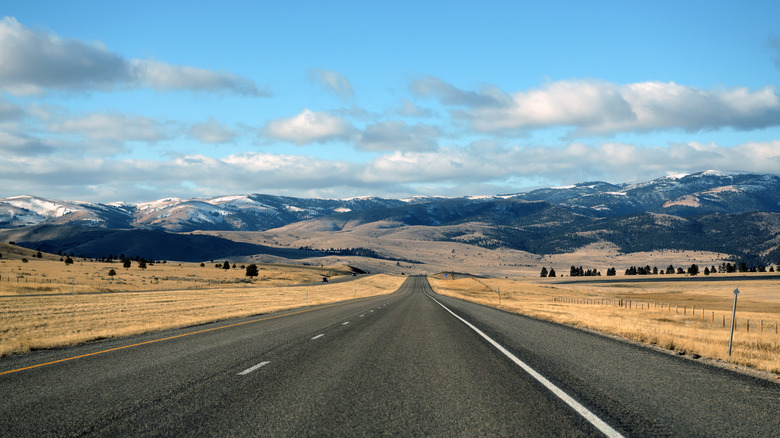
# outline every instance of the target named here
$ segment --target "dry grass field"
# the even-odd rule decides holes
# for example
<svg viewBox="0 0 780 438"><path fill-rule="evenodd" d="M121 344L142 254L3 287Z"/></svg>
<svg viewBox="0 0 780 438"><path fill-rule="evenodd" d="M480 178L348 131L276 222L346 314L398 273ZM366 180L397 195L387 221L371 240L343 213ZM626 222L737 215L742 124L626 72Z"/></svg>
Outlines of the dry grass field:
<svg viewBox="0 0 780 438"><path fill-rule="evenodd" d="M323 267L260 265L260 275L254 280L247 280L244 269L216 269L216 263L202 267L198 264L159 263L142 270L134 263L127 271L118 263L110 264L78 260L71 265L44 259L29 258L26 263L20 259L0 258L0 355L61 346L110 337L124 336L227 319L285 310L307 305L315 305L394 292L406 278L387 275L361 276L350 282L337 284L321 282L323 276L352 275L347 267ZM112 278L106 273L113 268L118 274Z"/></svg>
<svg viewBox="0 0 780 438"><path fill-rule="evenodd" d="M604 332L631 340L694 356L706 357L773 373L780 374L780 335L777 330L780 319L780 279L748 280L736 277L725 281L699 281L634 283L630 282L610 283L602 281L563 283L555 279L488 279L456 276L455 280L440 275L429 279L437 292L543 319ZM728 357L728 346L734 291L740 289L732 354Z"/></svg>

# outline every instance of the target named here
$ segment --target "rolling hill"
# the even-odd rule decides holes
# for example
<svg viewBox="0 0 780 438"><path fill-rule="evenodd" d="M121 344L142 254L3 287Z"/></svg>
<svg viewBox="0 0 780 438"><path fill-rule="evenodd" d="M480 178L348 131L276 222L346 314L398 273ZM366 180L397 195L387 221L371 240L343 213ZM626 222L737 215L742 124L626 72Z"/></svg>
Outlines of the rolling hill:
<svg viewBox="0 0 780 438"><path fill-rule="evenodd" d="M139 254L157 259L196 260L263 254L288 259L315 257L323 253L302 251L301 247L324 249L315 242L331 242L335 248L361 248L362 254L382 254L390 259L415 260L407 251L393 251L389 239L400 239L400 230L416 230L405 238L457 243L478 248L515 250L538 255L567 253L589 245L606 243L625 253L670 249L712 251L752 263L775 263L780 256L780 179L779 175L710 171L686 175L668 176L645 182L629 183L586 182L566 187L544 188L522 193L486 197L386 199L369 197L340 200L296 198L257 194L188 199L168 198L142 203L98 203L50 200L32 196L16 196L0 200L0 238L30 248L100 257L109 254ZM245 233L260 233L275 245L265 245ZM219 237L242 232L245 237ZM275 235L288 235L287 239L274 239Z"/></svg>

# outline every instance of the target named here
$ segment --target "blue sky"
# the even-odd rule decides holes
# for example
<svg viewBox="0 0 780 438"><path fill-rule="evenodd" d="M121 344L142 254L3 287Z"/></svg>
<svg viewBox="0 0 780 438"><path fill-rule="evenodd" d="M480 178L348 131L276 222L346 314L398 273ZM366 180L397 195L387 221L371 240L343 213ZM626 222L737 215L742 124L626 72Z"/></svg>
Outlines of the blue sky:
<svg viewBox="0 0 780 438"><path fill-rule="evenodd" d="M541 2L529 5L522 2L268 2L80 1L3 1L0 19L0 197L27 194L59 199L99 201L146 201L163 197L201 197L245 193L342 198L357 196L490 195L596 180L627 182L710 169L780 173L780 2Z"/></svg>

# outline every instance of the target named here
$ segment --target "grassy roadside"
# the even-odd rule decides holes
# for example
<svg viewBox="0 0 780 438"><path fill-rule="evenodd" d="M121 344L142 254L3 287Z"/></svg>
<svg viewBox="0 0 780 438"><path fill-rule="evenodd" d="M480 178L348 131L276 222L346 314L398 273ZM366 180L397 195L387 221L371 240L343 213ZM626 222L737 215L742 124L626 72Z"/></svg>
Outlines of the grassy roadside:
<svg viewBox="0 0 780 438"><path fill-rule="evenodd" d="M0 356L33 350L71 345L98 339L131 335L285 310L310 305L317 305L358 298L392 293L403 283L405 277L375 275L358 278L350 282L337 284L319 283L309 285L280 287L275 284L245 285L204 290L181 290L90 294L64 294L33 296L6 295L0 297Z"/></svg>
<svg viewBox="0 0 780 438"><path fill-rule="evenodd" d="M455 297L547 320L595 330L682 353L725 361L780 375L780 336L777 332L780 321L780 280L755 280L747 282L743 280L711 282L699 281L688 282L618 283L584 283L558 284L548 279L487 279L466 277L455 279L436 276L428 278L436 293ZM728 357L728 345L733 297L732 291L738 287L740 291L732 355Z"/></svg>

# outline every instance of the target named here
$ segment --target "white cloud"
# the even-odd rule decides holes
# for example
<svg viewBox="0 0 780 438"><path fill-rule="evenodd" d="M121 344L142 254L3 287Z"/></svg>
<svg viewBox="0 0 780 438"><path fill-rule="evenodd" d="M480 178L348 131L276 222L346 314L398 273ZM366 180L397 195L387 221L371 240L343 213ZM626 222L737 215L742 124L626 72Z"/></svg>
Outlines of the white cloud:
<svg viewBox="0 0 780 438"><path fill-rule="evenodd" d="M427 152L397 152L374 159L362 174L368 181L414 184L452 183L459 187L483 183L507 184L512 179L543 180L566 184L598 179L613 182L621 182L651 179L670 173L691 173L705 169L740 170L775 174L780 167L780 140L727 147L710 144L690 143L648 147L619 143L606 143L595 145L572 143L564 147L537 147L533 148L503 147L487 142L476 143L466 148L448 148Z"/></svg>
<svg viewBox="0 0 780 438"><path fill-rule="evenodd" d="M0 89L15 94L39 94L49 90L69 91L112 90L118 88L132 88L147 87L162 90L181 89L205 91L229 92L251 96L269 95L267 91L259 89L252 81L224 72L216 72L188 66L174 66L155 60L126 59L99 44L61 38L55 35L32 30L22 25L14 17L4 17L0 23Z"/></svg>
<svg viewBox="0 0 780 438"><path fill-rule="evenodd" d="M354 129L348 122L341 118L322 112L314 112L305 108L301 113L293 117L269 122L263 130L263 134L271 138L293 142L299 145L336 140L347 140L352 136Z"/></svg>
<svg viewBox="0 0 780 438"><path fill-rule="evenodd" d="M392 121L374 124L366 127L358 137L357 142L358 147L365 150L380 151L407 150L412 150L421 151L434 149L437 145L437 138L440 134L439 130L432 126L423 124L411 126L402 121Z"/></svg>
<svg viewBox="0 0 780 438"><path fill-rule="evenodd" d="M227 72L216 72L204 69L186 66L174 66L155 60L134 60L129 60L131 73L134 81L128 83L129 86L149 87L161 90L170 90L225 91L247 96L267 96L271 93L266 90L260 90L253 81L235 76Z"/></svg>
<svg viewBox="0 0 780 438"><path fill-rule="evenodd" d="M540 88L508 95L490 88L477 92L462 91L433 77L415 82L412 88L419 96L436 98L446 105L461 108L453 110L453 115L469 121L474 129L481 132L494 132L561 127L575 128L574 134L591 135L678 129L694 132L702 130L714 130L728 127L740 130L760 129L780 125L780 100L774 87L769 86L756 90L744 88L706 90L677 84L673 82L648 82L619 85L602 81L582 80L549 82Z"/></svg>
<svg viewBox="0 0 780 438"><path fill-rule="evenodd" d="M435 117L436 115L435 111L427 108L421 107L410 101L403 98L401 106L396 111L397 114L404 117L421 118L428 118Z"/></svg>
<svg viewBox="0 0 780 438"><path fill-rule="evenodd" d="M333 71L322 69L310 69L308 73L311 81L318 84L327 90L333 92L341 98L347 100L354 98L354 91L351 83L345 76Z"/></svg>
<svg viewBox="0 0 780 438"><path fill-rule="evenodd" d="M32 156L52 153L57 149L54 146L46 143L40 139L23 134L0 131L0 154L6 160L20 156Z"/></svg>
<svg viewBox="0 0 780 438"><path fill-rule="evenodd" d="M73 134L85 137L92 140L121 142L132 141L157 142L171 138L173 134L168 128L165 123L141 116L131 116L120 114L113 114L93 113L80 118L71 118L50 123L48 127L51 132Z"/></svg>
<svg viewBox="0 0 780 438"><path fill-rule="evenodd" d="M437 78L431 76L427 76L419 79L412 82L411 88L414 93L422 97L431 98L435 98L447 105L474 107L479 107L486 106L491 107L507 105L511 102L511 98L500 90L494 87L485 87L480 92L466 91L457 88Z"/></svg>
<svg viewBox="0 0 780 438"><path fill-rule="evenodd" d="M237 135L234 131L219 123L211 117L208 121L200 123L196 123L191 126L189 131L190 135L203 142L210 143L227 143L233 141Z"/></svg>
<svg viewBox="0 0 780 438"><path fill-rule="evenodd" d="M621 143L586 144L572 143L563 147L507 147L491 142L478 142L465 147L447 147L424 152L397 151L383 155L364 165L343 160L324 160L315 157L265 153L241 153L218 158L196 155L183 156L167 161L145 160L123 160L90 156L77 157L65 154L29 154L23 149L31 140L0 135L0 146L5 157L0 163L0 197L26 193L62 199L147 201L165 196L213 196L231 193L269 193L305 196L345 197L362 195L403 196L418 194L458 196L474 194L479 195L515 192L529 189L529 183L555 185L597 180L624 182L653 179L667 174L690 173L706 169L739 170L775 174L780 167L780 141L748 143L732 147L713 144L689 143L647 147Z"/></svg>

